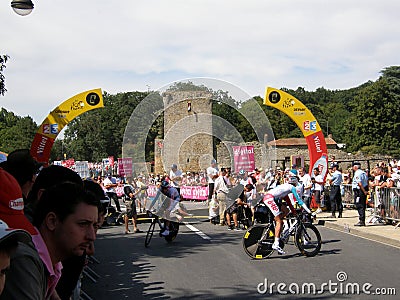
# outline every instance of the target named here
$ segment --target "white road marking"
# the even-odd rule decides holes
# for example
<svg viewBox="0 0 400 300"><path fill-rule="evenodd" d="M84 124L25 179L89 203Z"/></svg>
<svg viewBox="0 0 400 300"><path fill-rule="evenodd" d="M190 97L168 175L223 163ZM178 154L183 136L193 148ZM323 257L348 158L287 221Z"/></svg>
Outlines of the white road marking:
<svg viewBox="0 0 400 300"><path fill-rule="evenodd" d="M187 228L188 228L195 233L201 237L206 240L211 240L211 238L201 231L197 229L197 228L192 225L188 223L184 223Z"/></svg>

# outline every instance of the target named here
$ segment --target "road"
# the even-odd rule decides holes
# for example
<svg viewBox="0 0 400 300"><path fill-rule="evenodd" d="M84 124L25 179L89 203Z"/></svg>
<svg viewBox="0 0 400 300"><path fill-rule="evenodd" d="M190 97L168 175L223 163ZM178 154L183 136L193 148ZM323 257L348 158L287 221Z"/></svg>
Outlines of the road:
<svg viewBox="0 0 400 300"><path fill-rule="evenodd" d="M377 296L376 292L389 293L400 292L400 284L398 274L400 268L399 249L326 228L318 226L324 242L320 254L312 259L301 256L293 244L286 246L287 254L283 255L274 254L266 260L251 260L242 249L241 239L243 232L228 231L227 228L205 222L200 222L188 227L182 226L176 240L168 245L162 237L154 236L149 248L144 247L145 233L124 235L122 226L108 227L100 230L96 244L96 257L101 263L89 265L101 276L95 284L86 277L83 281L83 290L94 299L222 299L269 298L271 294L280 299L356 299L398 299L398 296ZM373 296L362 293L356 296L353 291L359 287L361 293L364 286L364 292L375 293ZM146 230L149 224L140 224L141 230ZM318 295L309 295L314 292L313 285Z"/></svg>

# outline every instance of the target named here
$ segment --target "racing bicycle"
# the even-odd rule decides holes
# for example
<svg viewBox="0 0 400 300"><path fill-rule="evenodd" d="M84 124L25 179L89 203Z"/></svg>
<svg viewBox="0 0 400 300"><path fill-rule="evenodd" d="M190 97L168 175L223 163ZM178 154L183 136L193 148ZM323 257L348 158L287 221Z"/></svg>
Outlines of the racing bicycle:
<svg viewBox="0 0 400 300"><path fill-rule="evenodd" d="M176 237L179 231L179 222L171 221L169 223L169 234L165 236L161 234L165 227L165 221L164 219L160 219L160 217L150 211L146 211L149 218L153 218L147 232L145 240L145 247L148 247L153 236L155 228L155 225L158 224L160 231L159 235L161 236L159 237L164 237L167 242L172 242Z"/></svg>
<svg viewBox="0 0 400 300"><path fill-rule="evenodd" d="M254 220L255 218L255 224L248 229L245 233L242 240L243 247L247 255L254 259L266 259L275 251L271 248L275 238L275 231L274 216L267 206L261 200L255 207ZM286 228L281 235L280 246L282 250L289 240L290 237L293 236L295 245L299 250L301 254L308 257L312 257L318 254L321 248L321 236L316 226L312 224L312 219L309 214L299 209L297 209L295 214L290 213L286 219Z"/></svg>

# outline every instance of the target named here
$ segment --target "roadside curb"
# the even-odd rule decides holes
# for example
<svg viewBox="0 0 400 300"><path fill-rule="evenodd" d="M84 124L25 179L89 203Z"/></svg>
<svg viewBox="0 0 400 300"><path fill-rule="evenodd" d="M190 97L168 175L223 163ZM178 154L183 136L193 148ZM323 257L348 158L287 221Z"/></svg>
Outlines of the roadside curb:
<svg viewBox="0 0 400 300"><path fill-rule="evenodd" d="M328 228L336 230L353 235L372 240L378 242L386 244L400 248L400 240L391 238L384 236L383 236L355 228L353 225L347 224L338 224L334 222L326 220L323 225L327 228ZM368 225L366 229L367 231L368 229Z"/></svg>

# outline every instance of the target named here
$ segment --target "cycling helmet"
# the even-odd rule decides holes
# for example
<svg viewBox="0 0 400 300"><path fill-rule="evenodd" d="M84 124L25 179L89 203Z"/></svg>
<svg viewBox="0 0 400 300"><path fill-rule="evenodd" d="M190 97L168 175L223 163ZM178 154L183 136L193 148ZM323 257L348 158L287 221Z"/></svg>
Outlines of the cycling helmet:
<svg viewBox="0 0 400 300"><path fill-rule="evenodd" d="M239 175L244 175L245 174L245 170L241 169L239 172Z"/></svg>
<svg viewBox="0 0 400 300"><path fill-rule="evenodd" d="M165 180L164 179L161 183L160 187L162 188L166 188L169 187L169 182Z"/></svg>
<svg viewBox="0 0 400 300"><path fill-rule="evenodd" d="M296 185L298 184L298 180L297 176L290 176L288 179L288 183L291 184Z"/></svg>

